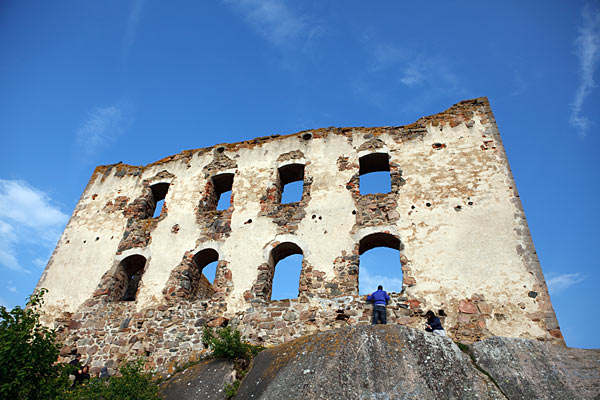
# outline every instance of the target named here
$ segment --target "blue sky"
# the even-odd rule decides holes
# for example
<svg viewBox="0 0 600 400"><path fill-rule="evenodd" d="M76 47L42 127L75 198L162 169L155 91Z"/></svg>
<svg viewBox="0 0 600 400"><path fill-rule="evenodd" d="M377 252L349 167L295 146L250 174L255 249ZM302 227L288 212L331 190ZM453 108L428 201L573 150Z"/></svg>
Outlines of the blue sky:
<svg viewBox="0 0 600 400"><path fill-rule="evenodd" d="M600 304L597 295L598 268L597 245L600 127L600 91L597 86L600 54L600 4L596 1L506 1L491 5L481 1L427 2L427 7L411 2L229 0L205 2L113 1L6 1L0 2L0 224L0 302L8 306L21 305L33 289L56 242L96 165L113 163L146 164L183 150L318 127L403 125L441 111L463 99L488 95L504 142L561 327L569 346L600 348L599 319L592 316ZM367 269L374 282L381 271Z"/></svg>

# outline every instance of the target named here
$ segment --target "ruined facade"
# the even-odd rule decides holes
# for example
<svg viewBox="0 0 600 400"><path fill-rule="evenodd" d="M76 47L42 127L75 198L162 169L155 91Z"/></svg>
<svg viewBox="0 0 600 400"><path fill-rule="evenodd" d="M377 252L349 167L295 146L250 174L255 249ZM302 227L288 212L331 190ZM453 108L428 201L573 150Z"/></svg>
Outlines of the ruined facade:
<svg viewBox="0 0 600 400"><path fill-rule="evenodd" d="M403 272L403 292L392 293L387 322L422 328L422 312L443 310L445 328L453 339L470 342L491 336L521 337L563 343L562 338L502 143L487 98L462 101L445 111L400 127L315 129L285 136L276 135L179 153L146 166L110 165L96 168L37 286L47 288L46 319L54 322L66 341L61 355L81 352L95 370L106 364L112 369L121 358L143 355L154 369L165 369L195 357L204 350L200 339L203 326L235 325L252 343L275 344L316 331L349 324L370 324L371 307L358 292L361 253L381 245L398 250ZM297 299L271 301L272 283L277 262L291 254L303 254ZM388 193L360 194L360 177L375 170L389 173L391 188ZM303 182L302 199L293 203L281 203L283 185L296 181ZM202 268L218 260L213 284L203 275ZM229 208L217 210L219 195L232 191ZM164 202L159 214L155 209Z"/></svg>

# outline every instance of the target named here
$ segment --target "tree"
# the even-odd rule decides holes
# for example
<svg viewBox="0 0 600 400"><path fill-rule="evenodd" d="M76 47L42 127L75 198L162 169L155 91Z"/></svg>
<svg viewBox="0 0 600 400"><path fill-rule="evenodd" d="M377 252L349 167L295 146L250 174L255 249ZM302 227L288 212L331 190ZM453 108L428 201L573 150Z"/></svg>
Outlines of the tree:
<svg viewBox="0 0 600 400"><path fill-rule="evenodd" d="M119 367L120 376L114 376L106 381L95 378L85 385L69 388L68 381L68 365L57 363L60 346L56 339L56 332L40 323L41 309L46 289L41 289L30 296L26 308L18 306L10 311L0 305L0 399L21 400L55 399L148 400L158 399L158 386L151 373L143 371L143 360L129 361Z"/></svg>
<svg viewBox="0 0 600 400"><path fill-rule="evenodd" d="M66 385L65 377L60 375L64 365L56 364L60 346L57 342L55 331L42 325L39 320L43 303L43 296L48 290L42 289L29 296L26 308L17 306L9 312L4 306L0 306L0 398L16 400L25 399L51 399L56 398Z"/></svg>

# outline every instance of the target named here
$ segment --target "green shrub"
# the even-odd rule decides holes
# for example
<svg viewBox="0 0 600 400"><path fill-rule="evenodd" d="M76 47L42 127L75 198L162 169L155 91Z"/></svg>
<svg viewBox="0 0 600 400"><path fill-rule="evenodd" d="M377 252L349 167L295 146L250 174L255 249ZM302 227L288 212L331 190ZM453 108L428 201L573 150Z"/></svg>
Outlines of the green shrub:
<svg viewBox="0 0 600 400"><path fill-rule="evenodd" d="M241 340L241 335L239 331L228 326L224 328L220 328L214 331L209 327L205 327L203 331L202 341L204 345L212 349L212 353L215 358L237 359L242 359L249 360L264 348L261 346L256 346Z"/></svg>
<svg viewBox="0 0 600 400"><path fill-rule="evenodd" d="M112 376L107 380L102 380L98 378L93 378L86 384L73 388L65 393L64 400L70 400L86 399L93 400L154 400L159 399L158 394L158 384L153 378L151 373L143 371L144 360L139 360L126 362L119 367L120 376Z"/></svg>
<svg viewBox="0 0 600 400"><path fill-rule="evenodd" d="M72 400L88 399L93 400L158 400L158 385L153 379L152 374L143 371L144 360L129 361L120 366L120 376L114 376L105 381L95 378L83 385L69 388L68 374L72 371L72 366L56 363L61 345L57 342L55 331L42 325L39 320L43 303L43 297L47 290L41 289L28 298L27 308L16 307L9 312L4 306L0 306L0 399L23 400L51 399Z"/></svg>
<svg viewBox="0 0 600 400"><path fill-rule="evenodd" d="M230 399L234 397L237 393L239 389L241 382L242 381L236 380L231 384L226 384L224 388L224 392L227 399Z"/></svg>
<svg viewBox="0 0 600 400"><path fill-rule="evenodd" d="M9 312L4 306L0 306L0 398L16 400L25 399L52 399L58 397L67 385L66 375L61 373L65 365L55 363L58 357L60 345L56 342L56 332L42 325L39 320L43 303L43 296L48 290L42 289L29 297L27 305L24 309L17 306Z"/></svg>

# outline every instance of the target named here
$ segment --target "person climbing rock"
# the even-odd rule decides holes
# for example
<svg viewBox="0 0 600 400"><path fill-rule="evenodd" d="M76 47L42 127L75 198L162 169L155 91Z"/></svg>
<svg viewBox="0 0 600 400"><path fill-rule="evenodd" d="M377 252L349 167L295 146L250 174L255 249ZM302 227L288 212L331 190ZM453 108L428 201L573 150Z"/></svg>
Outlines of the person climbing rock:
<svg viewBox="0 0 600 400"><path fill-rule="evenodd" d="M373 315L372 324L374 325L381 321L382 325L387 323L386 316L386 306L390 299L389 295L383 290L383 286L379 285L377 291L367 296L367 301L373 301Z"/></svg>

